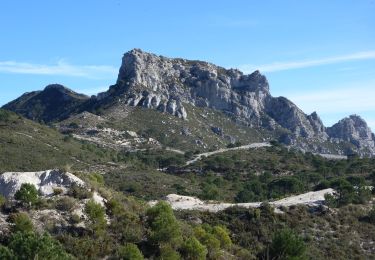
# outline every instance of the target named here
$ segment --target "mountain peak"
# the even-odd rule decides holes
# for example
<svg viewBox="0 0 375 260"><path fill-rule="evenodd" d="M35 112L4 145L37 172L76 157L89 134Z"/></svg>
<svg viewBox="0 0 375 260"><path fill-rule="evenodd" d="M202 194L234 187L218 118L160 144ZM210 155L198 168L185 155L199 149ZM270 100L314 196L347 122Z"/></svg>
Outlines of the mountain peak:
<svg viewBox="0 0 375 260"><path fill-rule="evenodd" d="M57 119L61 119L67 117L75 107L89 99L89 97L85 95L77 93L70 89L60 84L50 84L45 87L43 91L37 91L26 93L17 99L5 105L4 108L13 111L33 120L40 121L49 122Z"/></svg>
<svg viewBox="0 0 375 260"><path fill-rule="evenodd" d="M343 119L338 122L331 127L326 129L331 137L345 140L350 142L356 145L356 146L365 148L369 150L373 154L375 154L375 139L374 135L364 119L363 119L358 115L351 115Z"/></svg>
<svg viewBox="0 0 375 260"><path fill-rule="evenodd" d="M248 106L249 100L245 100L239 96L251 96L252 102L256 114L260 111L263 101L269 94L269 86L266 77L256 71L249 75L245 75L240 71L232 69L228 69L203 61L189 60L177 58L169 58L145 52L139 49L134 49L124 54L116 85L111 92L117 96L121 95L125 97L127 104L135 106L142 106L156 109L186 118L186 111L182 103L189 103L194 105L222 110L249 118L253 118L252 112L242 106ZM234 97L238 101L232 102Z"/></svg>
<svg viewBox="0 0 375 260"><path fill-rule="evenodd" d="M57 90L67 90L67 88L70 92L71 90L60 84L54 83L56 84L50 84L45 87L44 90L56 89Z"/></svg>

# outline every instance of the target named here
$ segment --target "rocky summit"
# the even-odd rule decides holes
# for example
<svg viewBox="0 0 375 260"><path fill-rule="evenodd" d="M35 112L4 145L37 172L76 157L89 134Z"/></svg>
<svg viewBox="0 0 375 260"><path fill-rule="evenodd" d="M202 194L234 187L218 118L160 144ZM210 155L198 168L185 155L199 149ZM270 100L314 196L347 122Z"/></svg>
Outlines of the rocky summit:
<svg viewBox="0 0 375 260"><path fill-rule="evenodd" d="M31 119L41 119L46 122L63 120L74 114L85 111L94 112L117 108L117 114L125 113L126 108L133 107L141 107L176 116L182 120L189 121L189 106L220 111L233 120L236 124L272 133L273 138L278 140L285 144L311 152L347 154L357 153L363 156L373 156L375 152L375 136L359 116L351 116L328 128L324 126L317 113L307 115L292 102L284 97L273 97L270 93L270 88L266 77L257 71L247 75L236 69L227 69L207 62L165 57L145 52L139 49L134 49L124 54L116 83L106 91L90 98L73 92L59 85L48 86L44 91L25 94L18 99L8 104L4 108L18 112ZM60 94L50 94L52 90ZM217 129L213 125L210 129Z"/></svg>
<svg viewBox="0 0 375 260"><path fill-rule="evenodd" d="M282 136L281 141L288 144L295 144L310 149L299 140L304 138L309 142L321 142L343 140L349 142L359 149L355 151L366 150L366 154L374 154L375 138L364 121L360 119L363 124L352 123L350 127L341 128L336 125L328 129L324 126L316 111L308 116L292 102L285 97L272 97L267 79L258 71L246 75L235 69L226 69L207 62L168 58L145 52L139 49L134 49L124 54L116 85L112 86L109 92L104 93L98 96L105 97L112 95L124 97L127 105L156 109L160 111L169 113L187 120L189 116L183 104L189 104L200 107L205 107L222 111L229 115L234 117L237 122L244 123L251 127L258 127L270 130L286 130L286 134ZM348 149L342 153L355 152ZM342 132L337 133L336 129ZM319 148L313 150L319 151Z"/></svg>

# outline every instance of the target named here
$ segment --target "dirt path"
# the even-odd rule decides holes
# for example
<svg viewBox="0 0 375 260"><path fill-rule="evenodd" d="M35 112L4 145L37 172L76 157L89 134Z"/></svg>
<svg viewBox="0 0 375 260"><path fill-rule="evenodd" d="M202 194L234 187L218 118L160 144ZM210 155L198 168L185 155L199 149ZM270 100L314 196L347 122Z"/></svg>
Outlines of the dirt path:
<svg viewBox="0 0 375 260"><path fill-rule="evenodd" d="M255 148L264 147L268 147L272 146L271 144L266 142L261 142L263 143L254 143L247 145L237 147L229 148L223 148L215 151L202 153L197 155L196 156L195 158L187 162L186 165L190 165L190 164L194 163L199 160L203 158L201 157L207 157L212 155L229 151L241 150Z"/></svg>
<svg viewBox="0 0 375 260"><path fill-rule="evenodd" d="M183 196L175 194L167 195L165 201L169 203L174 210L193 210L215 212L221 211L226 209L230 207L237 206L247 208L256 208L260 206L262 202L242 203L217 203L209 201L203 201L195 197ZM280 206L289 207L295 205L302 204L312 206L317 206L322 204L325 200L324 196L327 194L333 194L334 190L330 189L331 188L313 192L308 192L303 194L287 197L283 199L275 201L269 203L275 207L282 207ZM152 206L158 202L156 201L152 201L148 204Z"/></svg>

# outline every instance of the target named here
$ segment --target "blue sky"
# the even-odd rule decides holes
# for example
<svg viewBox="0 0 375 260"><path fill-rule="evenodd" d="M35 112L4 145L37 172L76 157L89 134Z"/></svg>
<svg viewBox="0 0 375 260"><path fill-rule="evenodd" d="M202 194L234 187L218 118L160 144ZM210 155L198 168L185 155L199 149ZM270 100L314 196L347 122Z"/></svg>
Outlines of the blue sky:
<svg viewBox="0 0 375 260"><path fill-rule="evenodd" d="M317 111L327 126L350 114L360 114L375 130L375 0L327 0L305 1L297 0L271 1L209 1L179 1L171 0L155 1L85 0L79 1L1 0L0 5L0 87L3 91L0 97L0 106L28 91L38 90L51 83L61 83L76 91L92 94L105 90L115 82L123 53L133 48L138 48L166 56L206 60L222 66L238 68L249 74L257 68L269 78L271 93L275 96L286 96L298 105L307 113Z"/></svg>

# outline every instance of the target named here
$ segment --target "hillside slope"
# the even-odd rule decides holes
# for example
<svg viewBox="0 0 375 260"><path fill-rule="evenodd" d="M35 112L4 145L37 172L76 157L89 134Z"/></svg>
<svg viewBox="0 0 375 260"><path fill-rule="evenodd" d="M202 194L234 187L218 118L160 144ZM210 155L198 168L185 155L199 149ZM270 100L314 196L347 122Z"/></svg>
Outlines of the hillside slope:
<svg viewBox="0 0 375 260"><path fill-rule="evenodd" d="M70 166L81 168L110 161L111 151L98 148L94 145L77 141L70 137L62 135L58 131L31 121L8 111L0 109L0 172L9 171L29 171Z"/></svg>

